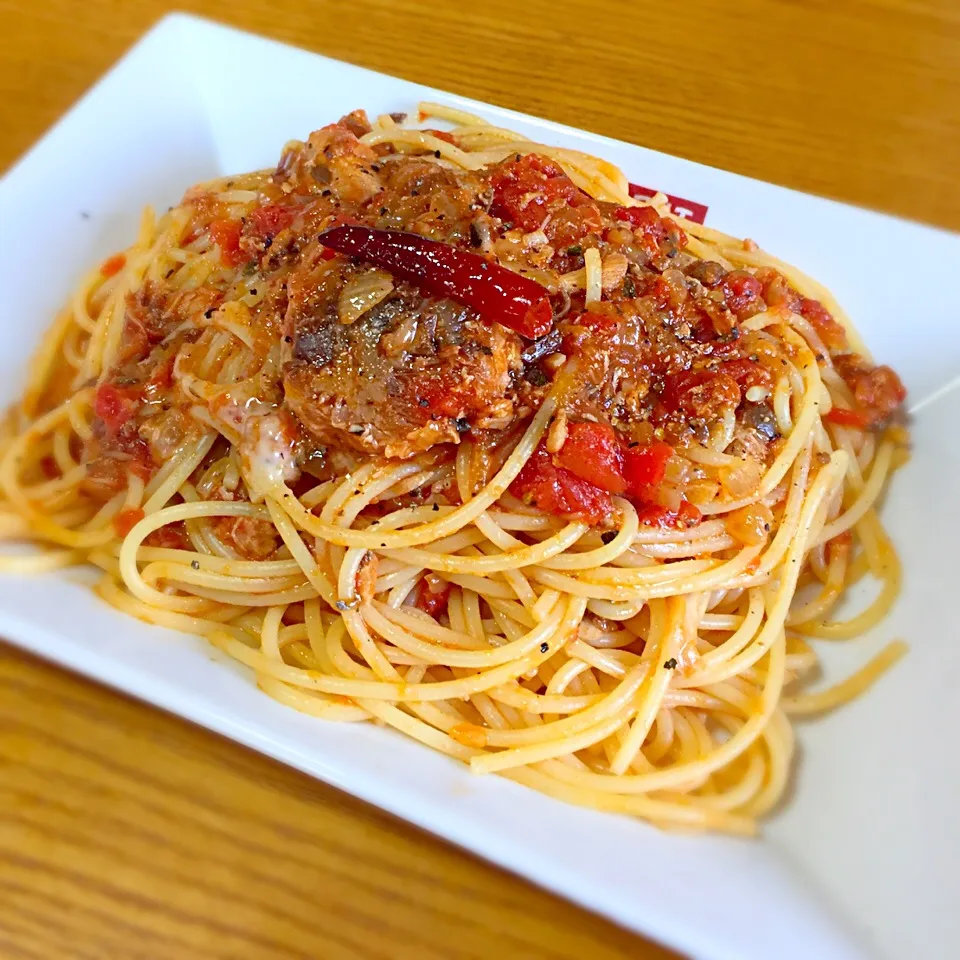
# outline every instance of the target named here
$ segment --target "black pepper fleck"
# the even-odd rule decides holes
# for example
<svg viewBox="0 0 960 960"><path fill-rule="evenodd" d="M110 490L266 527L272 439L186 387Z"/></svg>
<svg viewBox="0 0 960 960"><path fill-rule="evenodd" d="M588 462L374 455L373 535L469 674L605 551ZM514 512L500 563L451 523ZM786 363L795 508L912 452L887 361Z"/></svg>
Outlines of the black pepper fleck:
<svg viewBox="0 0 960 960"><path fill-rule="evenodd" d="M547 642L543 642L540 646L540 653L547 653L549 650L549 646Z"/></svg>
<svg viewBox="0 0 960 960"><path fill-rule="evenodd" d="M440 509L440 507L438 503L434 503L432 509L434 512L438 512Z"/></svg>
<svg viewBox="0 0 960 960"><path fill-rule="evenodd" d="M198 560L193 560L190 565L193 570L199 570L200 568L200 564Z"/></svg>
<svg viewBox="0 0 960 960"><path fill-rule="evenodd" d="M663 663L664 669L672 670L676 668L678 664L676 658L671 658Z"/></svg>

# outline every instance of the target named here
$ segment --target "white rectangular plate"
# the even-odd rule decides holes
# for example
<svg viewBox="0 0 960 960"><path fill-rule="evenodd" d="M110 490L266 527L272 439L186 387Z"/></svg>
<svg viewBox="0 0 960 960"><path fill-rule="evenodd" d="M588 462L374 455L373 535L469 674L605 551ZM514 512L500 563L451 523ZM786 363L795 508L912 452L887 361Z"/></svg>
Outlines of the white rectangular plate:
<svg viewBox="0 0 960 960"><path fill-rule="evenodd" d="M175 204L187 185L222 174L272 165L282 145L359 106L375 113L410 109L422 98L446 101L547 142L577 147L617 162L634 181L709 205L708 224L748 237L827 283L847 307L879 359L895 363L911 391L916 457L895 479L884 514L904 562L905 591L892 616L873 637L844 646L824 644L828 679L860 664L892 635L912 640L914 652L868 695L829 719L801 727L802 755L793 796L757 841L670 835L631 820L566 806L496 777L476 778L462 766L379 727L322 723L280 706L256 690L250 675L198 640L148 626L106 608L74 574L0 579L0 635L319 777L633 928L704 960L856 960L863 957L947 959L960 942L960 775L955 752L960 723L960 657L953 603L960 573L960 515L953 496L960 483L960 453L955 443L960 394L949 388L960 372L960 309L951 288L960 267L960 237L809 196L407 83L184 16L173 16L150 32L0 183L0 259L6 271L0 310L0 401L12 402L22 386L26 359L83 271L133 238L143 204ZM270 83L246 83L251 68Z"/></svg>

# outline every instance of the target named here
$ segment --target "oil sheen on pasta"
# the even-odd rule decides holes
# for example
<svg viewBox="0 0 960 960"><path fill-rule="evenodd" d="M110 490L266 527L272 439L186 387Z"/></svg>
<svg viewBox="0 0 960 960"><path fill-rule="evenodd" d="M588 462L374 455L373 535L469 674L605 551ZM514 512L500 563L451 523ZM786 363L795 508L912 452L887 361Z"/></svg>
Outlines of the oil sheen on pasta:
<svg viewBox="0 0 960 960"><path fill-rule="evenodd" d="M276 168L198 185L159 220L148 210L135 243L91 272L46 337L33 363L24 400L8 417L0 475L4 535L44 545L40 553L5 557L3 568L38 571L83 562L101 567L100 596L141 619L199 634L251 668L265 693L322 719L384 723L485 773L495 772L574 803L636 815L661 824L749 833L783 793L791 767L791 714L824 711L865 689L904 649L898 642L838 687L814 694L804 688L818 661L811 638L853 638L881 620L896 596L901 570L873 507L892 471L906 459L907 433L896 421L905 393L893 370L873 365L839 307L822 287L745 241L669 216L663 196L634 201L623 173L601 159L536 143L451 109L423 103L419 117L350 115L284 148ZM867 576L881 583L873 603L845 622L830 617L848 585ZM421 244L434 268L404 249Z"/></svg>

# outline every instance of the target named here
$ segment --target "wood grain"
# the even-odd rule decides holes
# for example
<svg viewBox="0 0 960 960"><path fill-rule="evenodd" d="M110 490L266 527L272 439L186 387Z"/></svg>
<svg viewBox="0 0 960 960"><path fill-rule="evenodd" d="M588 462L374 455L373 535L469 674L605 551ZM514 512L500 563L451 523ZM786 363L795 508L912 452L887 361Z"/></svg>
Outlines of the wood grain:
<svg viewBox="0 0 960 960"><path fill-rule="evenodd" d="M337 791L176 719L0 646L0 956L58 958L278 958L338 960L463 960L493 956L541 960L665 958L670 955L617 929Z"/></svg>
<svg viewBox="0 0 960 960"><path fill-rule="evenodd" d="M667 958L668 953L310 779L173 718L0 645L0 956L14 960L157 960L169 958L405 958L455 960L462 958ZM184 0L178 6L373 68L775 182L954 228L960 227L960 5L952 0L693 0L680 4L527 0L448 3L426 0ZM0 169L12 162L144 31L171 7L165 0L4 0L0 55ZM250 64L250 83L270 83Z"/></svg>

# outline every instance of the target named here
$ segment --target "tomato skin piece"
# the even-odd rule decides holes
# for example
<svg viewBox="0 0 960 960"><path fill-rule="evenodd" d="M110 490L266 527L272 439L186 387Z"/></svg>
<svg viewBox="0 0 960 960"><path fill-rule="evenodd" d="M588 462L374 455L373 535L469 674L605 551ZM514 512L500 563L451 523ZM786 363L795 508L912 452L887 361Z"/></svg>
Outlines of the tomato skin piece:
<svg viewBox="0 0 960 960"><path fill-rule="evenodd" d="M533 454L511 485L511 492L547 513L596 526L602 525L613 515L613 504L609 493L579 477L565 468L555 466L549 453L541 445Z"/></svg>
<svg viewBox="0 0 960 960"><path fill-rule="evenodd" d="M623 455L618 437L612 428L604 424L589 422L569 424L566 440L556 456L555 461L558 466L566 469L580 478L612 494L622 494L627 488L623 467Z"/></svg>
<svg viewBox="0 0 960 960"><path fill-rule="evenodd" d="M823 419L830 423L840 426L847 427L863 431L868 429L871 424L871 420L869 416L866 412L859 410L854 410L834 407L825 415Z"/></svg>
<svg viewBox="0 0 960 960"><path fill-rule="evenodd" d="M432 128L428 128L423 131L424 133L429 134L454 146L460 146L452 133Z"/></svg>
<svg viewBox="0 0 960 960"><path fill-rule="evenodd" d="M104 261L100 268L101 275L107 278L114 276L122 270L126 264L126 256L123 254L115 254Z"/></svg>
<svg viewBox="0 0 960 960"><path fill-rule="evenodd" d="M113 519L113 526L117 533L121 538L126 537L135 525L145 517L144 511L140 508L131 508L120 511Z"/></svg>
<svg viewBox="0 0 960 960"><path fill-rule="evenodd" d="M237 266L246 259L246 254L240 249L240 244L242 225L240 221L235 219L218 219L210 222L209 231L210 237L220 250L221 262L226 266Z"/></svg>
<svg viewBox="0 0 960 960"><path fill-rule="evenodd" d="M656 441L650 444L628 448L623 453L623 469L628 492L631 497L642 500L649 499L652 491L664 480L666 465L674 453L673 447L660 441Z"/></svg>
<svg viewBox="0 0 960 960"><path fill-rule="evenodd" d="M104 424L109 435L113 436L117 434L126 422L136 415L140 405L140 392L138 387L119 387L110 383L104 383L97 390L94 402L94 413Z"/></svg>

